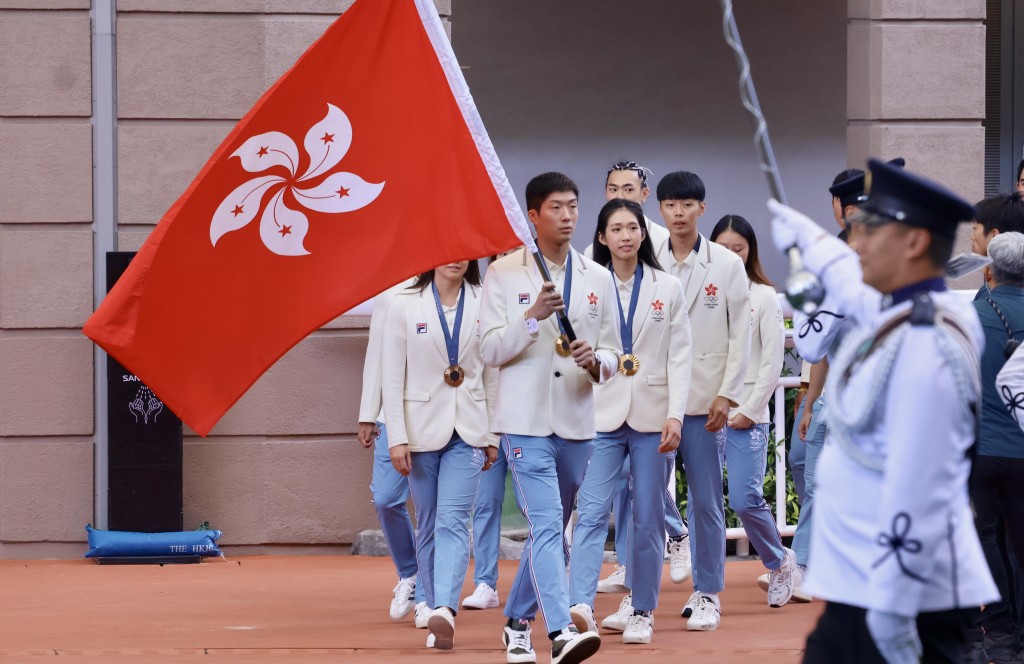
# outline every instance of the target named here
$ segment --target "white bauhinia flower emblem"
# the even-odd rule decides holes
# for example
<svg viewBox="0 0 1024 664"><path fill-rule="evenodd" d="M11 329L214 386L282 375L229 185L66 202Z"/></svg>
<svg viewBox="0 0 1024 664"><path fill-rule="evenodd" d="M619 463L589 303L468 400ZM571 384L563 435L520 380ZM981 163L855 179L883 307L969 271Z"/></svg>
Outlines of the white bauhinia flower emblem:
<svg viewBox="0 0 1024 664"><path fill-rule="evenodd" d="M296 256L309 254L303 244L310 223L304 213L287 207L283 195L290 190L295 201L309 210L327 213L343 213L360 209L375 201L386 183L369 183L353 173L335 171L314 186L300 189L299 184L311 181L327 173L339 163L349 149L352 139L352 126L345 113L335 106L328 103L328 112L324 119L312 126L305 136L304 147L309 158L309 163L304 174L299 177L299 153L294 141L286 133L268 132L250 138L230 156L240 158L242 167L248 172L256 173L277 167L286 169L290 176L266 175L252 179L238 187L221 202L213 216L210 229L210 239L214 246L226 234L243 228L261 213L260 234L262 241L269 250L279 255Z"/></svg>

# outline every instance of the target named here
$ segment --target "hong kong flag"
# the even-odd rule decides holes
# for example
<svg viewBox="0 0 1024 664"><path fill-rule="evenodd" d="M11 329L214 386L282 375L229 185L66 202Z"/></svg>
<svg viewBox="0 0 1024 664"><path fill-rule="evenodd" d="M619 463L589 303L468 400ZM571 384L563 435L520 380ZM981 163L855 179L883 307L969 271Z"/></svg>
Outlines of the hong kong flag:
<svg viewBox="0 0 1024 664"><path fill-rule="evenodd" d="M477 258L532 242L521 212L481 123L432 0L358 0L255 105L223 142L185 192L165 214L118 283L87 322L83 332L149 386L189 426L203 436L277 358L315 329L393 284L447 262Z"/></svg>

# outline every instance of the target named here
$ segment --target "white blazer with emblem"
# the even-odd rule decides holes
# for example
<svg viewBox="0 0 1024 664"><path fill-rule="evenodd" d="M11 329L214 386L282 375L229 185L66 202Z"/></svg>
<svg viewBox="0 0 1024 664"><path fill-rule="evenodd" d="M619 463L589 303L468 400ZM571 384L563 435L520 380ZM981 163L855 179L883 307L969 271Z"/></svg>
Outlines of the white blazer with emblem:
<svg viewBox="0 0 1024 664"><path fill-rule="evenodd" d="M524 315L540 291L543 281L531 255L523 248L491 264L486 273L480 310L481 348L485 363L499 369L497 398L490 427L494 433L544 437L554 434L569 440L591 440L596 434L593 395L593 383L607 381L616 372L621 348L618 330L616 296L610 273L604 268L571 249L573 277L568 315L577 337L588 341L594 349L601 366L598 381L594 381L588 372L577 367L571 357L561 357L555 351L555 341L559 333L555 315L539 322L539 332L533 336L527 332Z"/></svg>
<svg viewBox="0 0 1024 664"><path fill-rule="evenodd" d="M718 396L726 397L734 406L742 402L744 381L750 353L750 297L747 278L742 261L736 254L710 241L701 234L698 255L684 292L692 333L692 363L689 396L686 414L693 416L707 415L712 401ZM667 239L657 250L657 258L667 270L674 262Z"/></svg>
<svg viewBox="0 0 1024 664"><path fill-rule="evenodd" d="M616 431L624 422L637 432L660 432L667 418L674 418L682 422L689 394L691 355L691 333L681 282L671 275L645 266L633 326L633 353L639 359L639 371L631 377L618 372L610 381L594 388L597 411L597 430L604 432ZM628 315L628 304L623 311Z"/></svg>
<svg viewBox="0 0 1024 664"><path fill-rule="evenodd" d="M476 324L479 315L480 289L466 284L464 309L459 342L458 363L465 371L464 383L454 388L444 381L444 371L449 365L445 341L432 290L429 286L422 290L405 289L395 295L388 310L383 345L382 386L384 410L387 424L389 448L407 443L413 453L443 449L456 432L468 444L475 447L497 446L497 438L489 433L484 370Z"/></svg>
<svg viewBox="0 0 1024 664"><path fill-rule="evenodd" d="M751 310L751 351L742 397L736 410L755 423L769 423L769 402L774 395L784 362L785 338L783 315L777 293L773 287L763 284L751 283L750 288Z"/></svg>

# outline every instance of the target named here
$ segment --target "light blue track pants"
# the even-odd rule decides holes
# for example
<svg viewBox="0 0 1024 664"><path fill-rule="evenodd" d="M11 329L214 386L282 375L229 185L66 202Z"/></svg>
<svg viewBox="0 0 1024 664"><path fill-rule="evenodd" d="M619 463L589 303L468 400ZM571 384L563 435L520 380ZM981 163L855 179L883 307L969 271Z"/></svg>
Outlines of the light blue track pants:
<svg viewBox="0 0 1024 664"><path fill-rule="evenodd" d="M804 399L795 413L789 437L787 441L788 454L788 461L798 498L802 506L804 499L804 474L806 450L806 444L799 434L799 423L803 415L806 399Z"/></svg>
<svg viewBox="0 0 1024 664"><path fill-rule="evenodd" d="M474 585L485 584L495 589L498 578L498 556L500 547L501 527L501 519L508 466L503 454L499 454L496 462L489 470L481 474L473 515Z"/></svg>
<svg viewBox="0 0 1024 664"><path fill-rule="evenodd" d="M539 607L548 632L558 631L569 625L568 580L565 567L569 559L563 532L571 516L576 494L583 481L593 448L593 440L569 441L557 436L535 437L506 434L502 436L501 447L511 474L517 502L527 521L528 537L505 608L506 618L533 620Z"/></svg>
<svg viewBox="0 0 1024 664"><path fill-rule="evenodd" d="M634 609L648 611L656 610L664 560L665 525L666 459L671 460L675 453L658 453L661 433L639 433L624 425L613 432L599 432L594 444L594 450L579 496L579 521L574 529L572 558L570 568L570 605L581 603L593 606L599 578L613 497L624 459L628 458L632 488L632 524L628 570L632 572L632 600Z"/></svg>
<svg viewBox="0 0 1024 664"><path fill-rule="evenodd" d="M425 590L425 601L430 608L448 607L457 613L460 594L467 571L469 559L469 523L470 513L477 491L485 455L482 449L470 446L456 434L442 450L412 453L412 472L408 478L417 514L418 525L416 549L420 580Z"/></svg>
<svg viewBox="0 0 1024 664"><path fill-rule="evenodd" d="M615 519L615 548L618 564L627 566L627 582L629 574L627 562L629 555L629 535L632 531L631 511L632 491L630 484L630 458L628 455L623 464L612 500ZM668 490L669 482L675 475L675 462L674 455L666 455L666 466L664 508L665 525L668 536L677 538L688 533L687 528L676 504L674 493Z"/></svg>
<svg viewBox="0 0 1024 664"><path fill-rule="evenodd" d="M796 554L797 564L806 566L808 561L813 519L813 508L815 489L816 467L822 451L827 431L825 421L826 401L823 394L815 403L812 417L805 442L804 483L804 494L801 501L800 515L793 541L793 548Z"/></svg>
<svg viewBox="0 0 1024 664"><path fill-rule="evenodd" d="M740 518L748 538L769 570L781 567L784 555L783 544L773 516L763 496L763 489L768 447L768 424L764 423L742 430L725 427L725 454L728 471L728 489L730 505Z"/></svg>
<svg viewBox="0 0 1024 664"><path fill-rule="evenodd" d="M374 445L374 461L370 487L372 498L381 528L400 579L417 576L416 550L414 529L406 505L409 494L408 480L393 467L389 453L386 426L378 422L380 433ZM416 593L416 603L424 600L422 585L417 582Z"/></svg>
<svg viewBox="0 0 1024 664"><path fill-rule="evenodd" d="M718 593L724 589L725 546L726 540L724 513L723 474L722 459L716 433L706 431L707 416L695 416L685 415L683 424L680 451L687 476L689 527L694 590L706 593Z"/></svg>

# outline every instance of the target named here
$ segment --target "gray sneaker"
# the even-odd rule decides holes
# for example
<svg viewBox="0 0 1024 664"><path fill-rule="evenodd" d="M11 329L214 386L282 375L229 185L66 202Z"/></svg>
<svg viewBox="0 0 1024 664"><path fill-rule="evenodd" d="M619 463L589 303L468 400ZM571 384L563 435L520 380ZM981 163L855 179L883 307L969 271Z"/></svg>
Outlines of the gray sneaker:
<svg viewBox="0 0 1024 664"><path fill-rule="evenodd" d="M767 595L769 607L778 608L788 603L793 596L795 588L794 575L796 568L796 562L795 553L790 549L784 547L784 556L780 567L769 572L769 581Z"/></svg>

